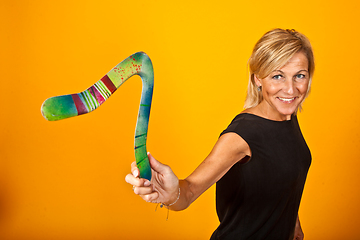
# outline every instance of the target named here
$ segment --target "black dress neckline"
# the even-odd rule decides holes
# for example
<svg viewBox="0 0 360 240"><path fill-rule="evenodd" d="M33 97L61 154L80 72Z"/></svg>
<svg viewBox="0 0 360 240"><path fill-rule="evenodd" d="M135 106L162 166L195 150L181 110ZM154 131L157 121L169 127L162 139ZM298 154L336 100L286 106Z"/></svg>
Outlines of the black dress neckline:
<svg viewBox="0 0 360 240"><path fill-rule="evenodd" d="M256 115L252 113L248 113L244 112L246 113L241 113L238 115L247 115L256 117L262 119L273 122L281 123L286 122L291 122L296 115L292 114L291 117L291 119L287 120L277 121L279 120L274 120L259 116L260 115Z"/></svg>

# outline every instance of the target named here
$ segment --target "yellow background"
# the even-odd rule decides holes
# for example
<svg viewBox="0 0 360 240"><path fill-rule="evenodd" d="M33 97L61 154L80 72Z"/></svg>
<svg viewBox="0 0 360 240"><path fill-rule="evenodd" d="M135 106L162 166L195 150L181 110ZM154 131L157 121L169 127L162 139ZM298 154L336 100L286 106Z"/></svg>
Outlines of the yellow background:
<svg viewBox="0 0 360 240"><path fill-rule="evenodd" d="M171 213L167 222L165 209L155 211L155 205L144 202L132 193L132 188L123 181L134 159L133 138L141 90L141 78L135 77L127 82L102 106L91 114L56 122L47 122L40 114L40 105L48 97L79 92L85 90L126 57L138 51L145 51L152 59L155 71L155 85L148 139L148 149L159 160L170 165L180 178L186 177L210 151L219 134L242 109L247 85L247 60L256 41L267 31L276 27L296 29L308 36L313 45L316 58L316 70L311 94L304 105L304 111L299 115L300 123L313 157L299 212L306 239L359 239L360 187L359 160L360 156L359 57L359 4L358 0L328 1L311 0L297 1L274 0L244 1L196 1L192 0L172 1L159 0L123 1L73 1L1 0L0 5L1 88L0 163L0 240L115 239L208 239L218 224L215 208L215 187L210 189L185 211Z"/></svg>

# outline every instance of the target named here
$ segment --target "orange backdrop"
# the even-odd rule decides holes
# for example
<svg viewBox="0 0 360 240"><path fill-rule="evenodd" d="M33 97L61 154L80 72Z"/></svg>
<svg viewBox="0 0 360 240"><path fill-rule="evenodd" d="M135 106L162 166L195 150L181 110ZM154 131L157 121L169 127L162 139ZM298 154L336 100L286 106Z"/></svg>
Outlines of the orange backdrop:
<svg viewBox="0 0 360 240"><path fill-rule="evenodd" d="M221 132L242 108L247 86L247 60L256 41L267 31L276 27L296 29L310 37L316 56L316 71L311 94L304 105L304 110L299 116L301 127L312 152L313 159L299 212L306 239L359 239L360 185L359 163L360 111L358 103L360 83L359 70L359 1L314 0L294 1L277 0L241 1L148 0L134 1L76 1L2 0L0 4L1 92L0 157L0 239L8 240L137 239L208 239L218 224L215 208L215 187L210 189L184 212L170 212L170 220L166 221L166 209L155 211L155 205L144 202L132 193L132 188L123 181L134 159L133 138L141 90L141 78L135 77L126 83L101 107L91 114L56 122L48 122L40 115L40 106L45 99L52 96L80 92L93 84L119 62L137 51L145 51L152 59L155 71L155 85L148 139L148 149L159 160L171 166L180 179L186 177L207 155Z"/></svg>

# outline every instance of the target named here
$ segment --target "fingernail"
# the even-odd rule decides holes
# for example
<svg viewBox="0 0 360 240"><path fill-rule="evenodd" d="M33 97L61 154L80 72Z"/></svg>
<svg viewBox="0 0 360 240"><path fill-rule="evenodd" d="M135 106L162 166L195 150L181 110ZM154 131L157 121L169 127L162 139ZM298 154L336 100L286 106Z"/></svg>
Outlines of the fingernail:
<svg viewBox="0 0 360 240"><path fill-rule="evenodd" d="M136 171L133 171L133 173L134 177L138 177L138 171L134 170Z"/></svg>
<svg viewBox="0 0 360 240"><path fill-rule="evenodd" d="M147 181L144 182L144 186L146 187L150 186L151 182L147 180Z"/></svg>

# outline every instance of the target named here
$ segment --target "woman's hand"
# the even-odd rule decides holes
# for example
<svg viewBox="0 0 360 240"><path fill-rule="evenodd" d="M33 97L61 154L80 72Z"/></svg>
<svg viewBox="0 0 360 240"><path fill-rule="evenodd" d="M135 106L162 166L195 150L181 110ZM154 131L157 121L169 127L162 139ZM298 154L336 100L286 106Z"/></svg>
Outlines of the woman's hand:
<svg viewBox="0 0 360 240"><path fill-rule="evenodd" d="M126 175L125 181L133 186L134 193L142 197L145 201L155 203L164 203L166 206L176 201L178 197L179 191L179 180L173 172L170 167L159 162L149 153L148 154L149 161L152 171L152 177L151 182L146 179L139 178L140 173L135 161L131 165L131 174Z"/></svg>

